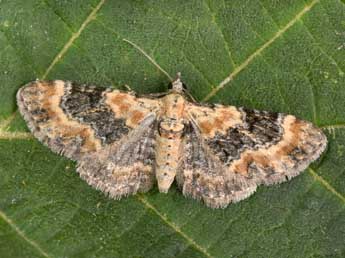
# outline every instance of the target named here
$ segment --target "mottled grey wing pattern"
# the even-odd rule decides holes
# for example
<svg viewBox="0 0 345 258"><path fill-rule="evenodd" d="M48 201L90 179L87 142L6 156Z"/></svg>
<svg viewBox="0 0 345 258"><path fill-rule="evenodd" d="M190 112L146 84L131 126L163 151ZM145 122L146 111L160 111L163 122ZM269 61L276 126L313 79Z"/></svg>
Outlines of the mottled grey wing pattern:
<svg viewBox="0 0 345 258"><path fill-rule="evenodd" d="M257 185L279 183L287 180L297 175L319 156L326 146L327 140L322 131L308 122L300 120L291 115L218 105L214 107L191 104L187 109L191 122L191 131L186 139L185 149L186 155L181 167L179 177L179 183L184 193L198 199L204 200L207 205L213 207L225 207L231 202L235 202L246 198L255 191Z"/></svg>
<svg viewBox="0 0 345 258"><path fill-rule="evenodd" d="M21 113L28 124L29 128L36 137L54 151L67 157L76 160L80 159L84 154L98 151L110 144L116 143L122 138L127 135L134 129L150 114L155 114L159 108L157 103L153 100L145 101L132 95L108 88L100 88L92 86L80 85L70 82L69 81L35 81L28 84L20 89L17 94L17 102Z"/></svg>
<svg viewBox="0 0 345 258"><path fill-rule="evenodd" d="M117 198L141 190L147 190L152 184L153 173L152 164L145 161L153 158L153 127L156 121L156 115L160 107L157 101L150 99L138 98L130 94L107 88L100 88L61 81L35 81L23 87L18 91L17 100L20 111L27 122L30 129L36 137L54 151L67 157L78 161L80 174L88 183ZM112 177L106 185L104 180L107 177ZM127 171L130 166L132 171Z"/></svg>
<svg viewBox="0 0 345 258"><path fill-rule="evenodd" d="M74 119L62 109L61 104L66 93L68 86L62 81L49 82L41 81L36 81L28 84L21 88L17 94L17 101L20 112L26 121L29 128L36 138L37 138L55 152L64 155L69 158L76 160L84 153L96 151L101 148L101 139L97 139L93 130L89 125L79 123L78 119Z"/></svg>
<svg viewBox="0 0 345 258"><path fill-rule="evenodd" d="M154 182L155 172L162 190L167 191L176 173L176 179L184 194L203 201L210 207L226 207L229 203L241 200L252 194L258 185L278 183L289 179L297 175L319 156L326 146L327 139L320 129L291 115L219 105L211 106L188 102L182 93L182 83L178 77L174 82L176 92L172 91L165 94L160 94L161 99L137 97L133 94L111 89L76 84L66 81L37 81L30 83L19 90L17 96L19 109L34 135L54 151L78 162L78 172L89 184L115 198L150 189Z"/></svg>
<svg viewBox="0 0 345 258"><path fill-rule="evenodd" d="M154 149L156 125L156 116L150 115L136 128L123 138L116 144L110 145L103 149L95 153L91 153L84 156L78 163L78 171L81 177L96 188L104 192L113 198L118 199L124 196L138 192L144 192L150 190L155 181L153 168L155 159L155 153Z"/></svg>
<svg viewBox="0 0 345 258"><path fill-rule="evenodd" d="M256 187L254 183L249 181L242 175L234 173L227 173L225 166L220 162L213 152L207 145L202 136L200 131L194 123L189 123L184 140L184 153L181 164L176 176L176 180L184 195L196 199L201 200L208 206L214 208L224 207L231 202L235 202L247 197L255 191Z"/></svg>

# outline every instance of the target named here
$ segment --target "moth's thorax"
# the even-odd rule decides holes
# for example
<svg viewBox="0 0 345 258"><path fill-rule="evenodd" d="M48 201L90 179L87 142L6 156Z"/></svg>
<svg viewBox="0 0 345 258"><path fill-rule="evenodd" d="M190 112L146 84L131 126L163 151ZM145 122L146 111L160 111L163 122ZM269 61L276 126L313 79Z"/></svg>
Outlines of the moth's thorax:
<svg viewBox="0 0 345 258"><path fill-rule="evenodd" d="M182 137L185 129L184 118L183 119L186 101L182 95L174 93L171 93L162 98L162 113L159 121L156 150L156 174L159 190L162 192L167 192L174 180L180 159L182 148Z"/></svg>
<svg viewBox="0 0 345 258"><path fill-rule="evenodd" d="M182 95L175 93L171 93L162 98L162 107L163 105L162 112L162 116L168 118L179 119L183 117L185 105L186 105L186 101L184 97Z"/></svg>

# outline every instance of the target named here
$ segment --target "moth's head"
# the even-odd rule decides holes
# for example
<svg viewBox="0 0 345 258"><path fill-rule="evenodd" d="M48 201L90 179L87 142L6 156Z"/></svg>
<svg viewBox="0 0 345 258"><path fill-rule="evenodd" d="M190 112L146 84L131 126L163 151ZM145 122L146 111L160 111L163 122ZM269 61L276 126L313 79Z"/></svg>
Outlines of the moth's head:
<svg viewBox="0 0 345 258"><path fill-rule="evenodd" d="M174 91L172 92L180 93L180 94L184 93L187 89L186 85L181 81L181 73L179 73L181 72L177 73L176 79L172 81L169 85L169 90Z"/></svg>

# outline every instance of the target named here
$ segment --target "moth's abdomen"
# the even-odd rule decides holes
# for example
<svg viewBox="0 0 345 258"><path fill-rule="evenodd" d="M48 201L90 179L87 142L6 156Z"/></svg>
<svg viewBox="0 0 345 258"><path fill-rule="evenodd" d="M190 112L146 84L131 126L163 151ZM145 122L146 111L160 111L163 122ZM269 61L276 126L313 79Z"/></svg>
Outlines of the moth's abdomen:
<svg viewBox="0 0 345 258"><path fill-rule="evenodd" d="M175 178L182 150L182 138L185 128L183 116L184 111L185 101L181 95L172 93L162 99L163 111L158 130L159 130L156 143L156 177L158 184L159 192L167 192Z"/></svg>
<svg viewBox="0 0 345 258"><path fill-rule="evenodd" d="M171 185L174 180L178 166L181 154L182 146L182 137L184 129L184 124L180 121L175 120L171 119L167 119L161 121L159 125L159 134L157 137L156 146L156 176L160 193L161 192L167 192Z"/></svg>

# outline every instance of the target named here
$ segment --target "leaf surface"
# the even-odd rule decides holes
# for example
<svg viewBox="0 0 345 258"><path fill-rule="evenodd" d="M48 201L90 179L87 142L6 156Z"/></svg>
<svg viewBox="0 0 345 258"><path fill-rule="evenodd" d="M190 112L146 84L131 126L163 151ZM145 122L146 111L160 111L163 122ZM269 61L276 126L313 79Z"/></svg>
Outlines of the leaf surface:
<svg viewBox="0 0 345 258"><path fill-rule="evenodd" d="M40 0L16 1L2 0L0 5L0 257L327 257L345 257L345 251L345 3L339 0L311 0L159 1L124 1L96 0L78 1ZM212 210L193 200L184 198L175 186L167 195L158 193L156 188L148 193L125 198L119 201L111 200L87 185L75 172L75 163L52 153L31 136L17 111L14 94L23 84L35 79L60 79L105 86L116 87L126 84L139 93L161 92L166 90L169 79L148 57L124 39L134 43L143 50L173 78L178 71L196 100L290 113L312 122L324 129L329 141L328 148L322 157L298 177L286 183L269 187L260 187L253 196L223 210Z"/></svg>

